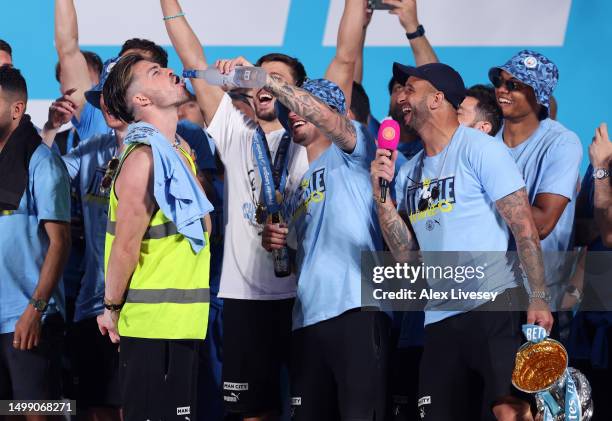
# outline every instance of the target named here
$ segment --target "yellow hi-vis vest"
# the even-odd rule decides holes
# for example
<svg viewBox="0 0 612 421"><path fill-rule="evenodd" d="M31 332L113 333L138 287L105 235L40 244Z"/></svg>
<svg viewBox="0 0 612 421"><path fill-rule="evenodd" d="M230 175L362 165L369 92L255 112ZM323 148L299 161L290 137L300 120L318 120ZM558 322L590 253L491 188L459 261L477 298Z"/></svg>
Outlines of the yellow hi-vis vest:
<svg viewBox="0 0 612 421"><path fill-rule="evenodd" d="M158 209L153 215L141 243L138 263L131 277L124 306L121 311L118 326L119 335L129 337L159 339L204 339L206 335L210 300L209 282L210 248L209 234L205 232L206 246L196 254L185 237L177 232L175 224ZM108 221L105 242L105 278L108 270L108 262L115 235L116 216L118 201L115 193L114 180L110 194ZM126 158L140 144L132 144L123 152L118 172ZM191 157L181 149L188 160L195 174L195 167Z"/></svg>

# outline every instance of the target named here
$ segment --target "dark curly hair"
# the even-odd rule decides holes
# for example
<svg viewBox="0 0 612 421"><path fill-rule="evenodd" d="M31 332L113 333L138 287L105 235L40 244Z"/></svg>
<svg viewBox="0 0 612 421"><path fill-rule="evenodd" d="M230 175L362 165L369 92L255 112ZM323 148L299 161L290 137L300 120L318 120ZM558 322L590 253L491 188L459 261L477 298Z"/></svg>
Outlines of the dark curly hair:
<svg viewBox="0 0 612 421"><path fill-rule="evenodd" d="M302 63L296 58L280 53L270 53L259 58L255 65L259 67L264 63L269 62L281 62L287 65L290 69L293 77L296 82L296 86L301 87L306 79L306 71Z"/></svg>
<svg viewBox="0 0 612 421"><path fill-rule="evenodd" d="M152 56L149 60L158 64L163 68L168 67L168 55L164 48L160 46L149 40L137 38L133 38L128 40L123 44L119 54L119 56L123 56L127 51L135 49L148 52Z"/></svg>

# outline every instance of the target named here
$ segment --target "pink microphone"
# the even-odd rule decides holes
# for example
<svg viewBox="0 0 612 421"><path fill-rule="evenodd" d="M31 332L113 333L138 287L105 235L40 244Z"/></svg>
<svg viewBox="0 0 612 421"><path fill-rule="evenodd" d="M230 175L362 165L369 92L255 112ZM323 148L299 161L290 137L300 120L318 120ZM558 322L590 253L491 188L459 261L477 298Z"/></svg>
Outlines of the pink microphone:
<svg viewBox="0 0 612 421"><path fill-rule="evenodd" d="M386 149L392 152L397 149L400 137L400 125L394 120L389 118L382 121L378 133L378 148ZM388 180L379 177L379 183L381 190L380 202L385 203L388 187Z"/></svg>

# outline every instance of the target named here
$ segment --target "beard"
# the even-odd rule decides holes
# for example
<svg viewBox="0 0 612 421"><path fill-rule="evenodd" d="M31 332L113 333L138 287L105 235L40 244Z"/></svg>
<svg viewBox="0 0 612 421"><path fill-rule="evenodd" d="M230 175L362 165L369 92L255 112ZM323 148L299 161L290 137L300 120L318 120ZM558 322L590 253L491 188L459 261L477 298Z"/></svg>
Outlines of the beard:
<svg viewBox="0 0 612 421"><path fill-rule="evenodd" d="M431 114L427 106L427 99L423 98L420 102L411 107L410 119L406 126L413 131L418 133L419 129L420 130L430 117Z"/></svg>
<svg viewBox="0 0 612 421"><path fill-rule="evenodd" d="M277 117L274 106L271 110L261 110L256 103L255 107L255 111L256 117L260 120L264 121L271 122L277 119Z"/></svg>

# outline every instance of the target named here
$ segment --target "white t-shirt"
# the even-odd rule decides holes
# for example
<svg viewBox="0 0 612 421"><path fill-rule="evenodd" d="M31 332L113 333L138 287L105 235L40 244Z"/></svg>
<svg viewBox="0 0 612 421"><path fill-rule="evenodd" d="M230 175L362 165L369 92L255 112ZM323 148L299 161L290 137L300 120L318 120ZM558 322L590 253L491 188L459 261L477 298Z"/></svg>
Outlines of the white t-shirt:
<svg viewBox="0 0 612 421"><path fill-rule="evenodd" d="M270 300L290 298L295 296L296 288L296 279L293 275L282 278L275 277L272 255L261 247L261 233L264 227L255 222L256 205L261 201L261 180L258 167L252 151L252 141L257 125L234 107L230 97L225 94L207 130L213 139L225 168L225 235L224 252L219 297L235 299ZM303 175L308 169L306 149L292 142L289 148L288 173L285 195L289 194L298 186ZM285 130L280 130L265 134L273 160Z"/></svg>

